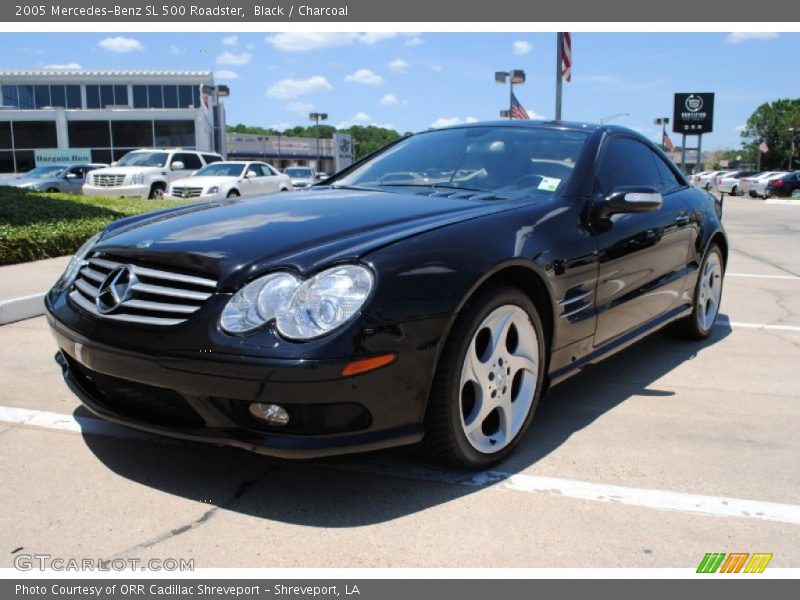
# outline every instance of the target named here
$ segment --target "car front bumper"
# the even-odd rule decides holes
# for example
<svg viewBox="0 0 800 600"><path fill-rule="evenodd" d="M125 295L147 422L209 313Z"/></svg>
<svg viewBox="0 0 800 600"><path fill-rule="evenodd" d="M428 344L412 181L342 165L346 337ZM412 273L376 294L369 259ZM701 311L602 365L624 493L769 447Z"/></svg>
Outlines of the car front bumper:
<svg viewBox="0 0 800 600"><path fill-rule="evenodd" d="M144 184L134 185L128 185L108 187L96 186L89 184L85 184L82 189L84 195L98 197L113 197L117 198L126 197L145 198L149 197L150 191L150 187Z"/></svg>
<svg viewBox="0 0 800 600"><path fill-rule="evenodd" d="M159 435L237 447L269 456L303 459L376 450L419 442L423 436L422 424L429 382L419 377L419 363L399 356L393 364L353 377L340 376L347 359L321 360L285 359L193 352L174 352L152 355L113 348L85 337L57 320L48 306L48 321L59 348L56 358L68 386L91 412L112 422ZM268 426L249 414L248 407L253 402L277 403L292 415L286 429Z"/></svg>

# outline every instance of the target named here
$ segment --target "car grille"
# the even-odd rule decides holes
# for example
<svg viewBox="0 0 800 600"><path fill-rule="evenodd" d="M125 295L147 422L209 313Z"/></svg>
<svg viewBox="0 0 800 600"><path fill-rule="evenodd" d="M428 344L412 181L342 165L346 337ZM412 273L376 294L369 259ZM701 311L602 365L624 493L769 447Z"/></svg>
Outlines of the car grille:
<svg viewBox="0 0 800 600"><path fill-rule="evenodd" d="M68 358L71 373L96 402L110 410L121 415L154 425L180 427L196 429L204 426L205 422L182 395L173 390L130 381L99 373L89 369Z"/></svg>
<svg viewBox="0 0 800 600"><path fill-rule="evenodd" d="M87 259L87 264L81 268L69 296L73 303L85 311L99 318L149 325L168 326L181 324L200 308L216 289L217 282L212 279L144 266L103 254L97 253ZM128 267L135 277L130 286L130 291L119 305L106 313L99 312L97 298L104 281L110 273L120 267Z"/></svg>
<svg viewBox="0 0 800 600"><path fill-rule="evenodd" d="M122 186L125 181L125 174L92 174L92 181L95 186L104 187L115 187Z"/></svg>
<svg viewBox="0 0 800 600"><path fill-rule="evenodd" d="M203 189L202 187L174 187L173 185L171 195L176 197L189 198L193 198L201 196Z"/></svg>

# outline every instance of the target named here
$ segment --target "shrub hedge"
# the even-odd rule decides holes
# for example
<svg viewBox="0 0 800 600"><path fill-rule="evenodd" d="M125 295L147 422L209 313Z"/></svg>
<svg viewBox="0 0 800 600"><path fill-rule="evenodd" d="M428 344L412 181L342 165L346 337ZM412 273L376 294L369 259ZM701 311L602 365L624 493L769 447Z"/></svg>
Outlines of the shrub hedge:
<svg viewBox="0 0 800 600"><path fill-rule="evenodd" d="M76 251L84 241L111 222L127 216L175 206L184 202L106 198L91 198L77 195L36 193L17 188L0 186L0 266L67 255Z"/></svg>

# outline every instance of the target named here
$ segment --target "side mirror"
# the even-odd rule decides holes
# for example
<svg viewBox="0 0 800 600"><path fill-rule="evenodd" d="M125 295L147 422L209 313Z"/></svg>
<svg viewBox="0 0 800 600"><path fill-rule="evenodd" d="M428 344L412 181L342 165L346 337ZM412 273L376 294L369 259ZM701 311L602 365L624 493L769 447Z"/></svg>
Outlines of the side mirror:
<svg viewBox="0 0 800 600"><path fill-rule="evenodd" d="M78 177L78 175L74 173L68 173L65 175L65 179L77 179Z"/></svg>
<svg viewBox="0 0 800 600"><path fill-rule="evenodd" d="M663 198L658 191L650 187L618 187L602 199L596 209L596 216L600 218L607 218L614 214L650 212L660 209L663 204Z"/></svg>
<svg viewBox="0 0 800 600"><path fill-rule="evenodd" d="M113 161L108 165L111 167L113 167L117 165L118 164L117 161Z"/></svg>
<svg viewBox="0 0 800 600"><path fill-rule="evenodd" d="M170 168L173 170L184 170L185 166L183 162L181 161L173 161Z"/></svg>
<svg viewBox="0 0 800 600"><path fill-rule="evenodd" d="M245 176L247 178L253 178L257 177L257 173L256 172L252 170L248 170Z"/></svg>

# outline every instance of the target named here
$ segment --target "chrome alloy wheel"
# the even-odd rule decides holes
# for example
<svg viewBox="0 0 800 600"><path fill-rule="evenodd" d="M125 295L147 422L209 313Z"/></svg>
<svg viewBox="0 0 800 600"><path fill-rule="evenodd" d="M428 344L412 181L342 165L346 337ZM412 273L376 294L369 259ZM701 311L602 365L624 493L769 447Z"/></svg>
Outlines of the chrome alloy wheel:
<svg viewBox="0 0 800 600"><path fill-rule="evenodd" d="M722 289L722 267L719 252L709 252L704 267L700 275L696 312L699 324L704 331L708 331L714 324L719 308Z"/></svg>
<svg viewBox="0 0 800 600"><path fill-rule="evenodd" d="M462 367L460 390L461 425L468 441L477 451L489 454L500 451L513 441L525 422L532 405L536 389L540 356L537 335L527 313L519 306L508 304L496 309L487 316L477 329L469 345Z"/></svg>

